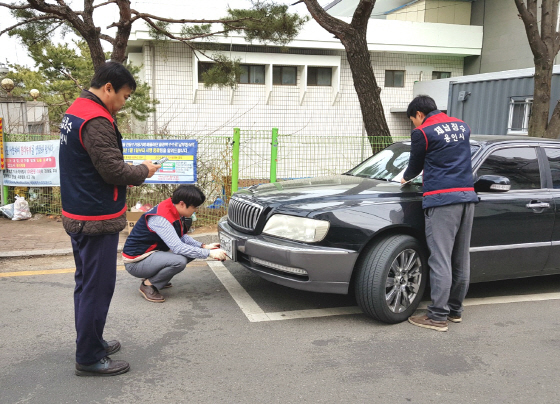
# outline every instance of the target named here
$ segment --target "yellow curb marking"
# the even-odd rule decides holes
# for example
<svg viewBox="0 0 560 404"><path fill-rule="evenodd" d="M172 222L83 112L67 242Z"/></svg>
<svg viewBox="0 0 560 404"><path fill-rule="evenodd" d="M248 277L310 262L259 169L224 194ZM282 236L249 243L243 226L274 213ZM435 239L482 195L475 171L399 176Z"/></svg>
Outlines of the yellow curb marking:
<svg viewBox="0 0 560 404"><path fill-rule="evenodd" d="M31 271L24 271L10 272L0 273L0 278L5 277L31 276L38 275L60 274L71 273L75 273L75 268L68 268L64 269L43 270ZM117 266L117 270L124 270L124 266Z"/></svg>
<svg viewBox="0 0 560 404"><path fill-rule="evenodd" d="M42 275L74 273L76 268L66 268L64 269L41 270L31 271L24 271L8 272L0 273L0 278L7 277L31 276ZM203 266L207 265L205 261L196 261L188 264L190 266ZM120 265L122 266L117 266L117 270L120 271L125 270L124 266Z"/></svg>

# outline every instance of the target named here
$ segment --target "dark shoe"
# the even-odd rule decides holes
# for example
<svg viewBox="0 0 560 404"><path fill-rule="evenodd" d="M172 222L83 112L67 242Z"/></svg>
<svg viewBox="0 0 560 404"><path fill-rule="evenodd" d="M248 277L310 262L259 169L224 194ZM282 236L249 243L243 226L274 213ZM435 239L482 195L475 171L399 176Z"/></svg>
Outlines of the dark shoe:
<svg viewBox="0 0 560 404"><path fill-rule="evenodd" d="M422 316L414 316L409 318L408 321L412 324L420 327L434 330L443 332L448 331L448 326L447 321L436 321L431 319L426 315Z"/></svg>
<svg viewBox="0 0 560 404"><path fill-rule="evenodd" d="M447 319L451 322L456 323L460 323L462 322L462 318L461 315L451 315L451 314L447 316Z"/></svg>
<svg viewBox="0 0 560 404"><path fill-rule="evenodd" d="M99 361L91 365L81 365L77 363L75 364L76 369L75 374L78 376L113 376L125 373L130 370L130 366L128 362L121 360L111 360L108 356L103 358Z"/></svg>
<svg viewBox="0 0 560 404"><path fill-rule="evenodd" d="M142 283L139 290L146 300L151 301L149 302L161 303L165 301L165 299L159 292L157 288L152 285L145 285L143 281Z"/></svg>
<svg viewBox="0 0 560 404"><path fill-rule="evenodd" d="M119 341L115 340L107 341L103 340L102 342L105 348L107 356L111 355L119 351L121 347L121 345Z"/></svg>
<svg viewBox="0 0 560 404"><path fill-rule="evenodd" d="M170 288L173 286L171 282L168 283L161 288L161 289L165 289ZM143 278L142 280L143 282L148 278Z"/></svg>

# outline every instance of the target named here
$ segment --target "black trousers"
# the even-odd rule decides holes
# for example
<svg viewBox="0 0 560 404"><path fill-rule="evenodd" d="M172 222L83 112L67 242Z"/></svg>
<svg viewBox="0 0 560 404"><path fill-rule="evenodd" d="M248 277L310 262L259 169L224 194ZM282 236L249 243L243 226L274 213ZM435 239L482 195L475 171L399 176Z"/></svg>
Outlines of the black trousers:
<svg viewBox="0 0 560 404"><path fill-rule="evenodd" d="M83 365L93 364L107 355L103 343L103 333L108 311L115 287L116 277L116 257L119 237L118 233L113 234L92 236L80 234L70 234L76 268L75 277L74 303L75 313L75 325L77 333L76 346L76 362Z"/></svg>

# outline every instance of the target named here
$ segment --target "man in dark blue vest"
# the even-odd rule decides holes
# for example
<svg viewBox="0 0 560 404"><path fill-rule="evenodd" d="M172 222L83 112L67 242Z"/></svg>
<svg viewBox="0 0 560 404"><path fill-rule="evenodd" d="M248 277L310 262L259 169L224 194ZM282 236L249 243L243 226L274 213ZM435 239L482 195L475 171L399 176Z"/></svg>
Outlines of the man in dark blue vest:
<svg viewBox="0 0 560 404"><path fill-rule="evenodd" d="M428 264L430 268L430 280L432 304L428 306L428 315L410 317L409 322L417 326L438 331L448 331L448 321L458 323L462 322L463 301L468 290L470 275L470 259L469 254L471 233L475 204L479 200L474 190L470 144L470 128L461 120L450 117L438 110L434 100L430 97L421 95L416 97L408 106L407 115L415 127L411 135L411 151L409 165L403 176L402 183L407 182L423 172L423 202L426 238L430 253Z"/></svg>
<svg viewBox="0 0 560 404"><path fill-rule="evenodd" d="M184 219L192 217L198 207L204 203L206 197L199 188L193 185L181 185L173 192L172 197L163 201L149 211L142 215L133 228L124 246L122 255L126 270L132 275L143 280L139 289L142 296L147 300L154 303L162 303L166 300L159 290L171 287L171 279L177 274L184 270L187 264L196 258L201 259L211 258L219 260L225 260L226 256L219 243L204 244L188 236Z"/></svg>
<svg viewBox="0 0 560 404"><path fill-rule="evenodd" d="M109 341L103 340L103 331L116 280L116 258L119 233L126 225L126 185L141 185L147 177L151 177L159 167L148 161L136 166L126 164L123 159L122 138L117 128L114 116L123 106L136 87L136 82L130 72L121 63L109 62L96 70L89 90L84 90L67 111L61 124L59 161L60 169L62 211L63 226L71 239L76 268L74 295L76 338L76 375L106 376L124 373L129 370L129 364L124 361L111 360L108 355L115 353L121 348L117 340Z"/></svg>

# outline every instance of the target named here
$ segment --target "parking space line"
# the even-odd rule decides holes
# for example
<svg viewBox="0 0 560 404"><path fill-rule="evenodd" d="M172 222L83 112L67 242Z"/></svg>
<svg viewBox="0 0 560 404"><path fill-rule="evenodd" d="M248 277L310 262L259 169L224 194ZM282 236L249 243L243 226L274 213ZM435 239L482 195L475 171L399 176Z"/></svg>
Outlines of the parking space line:
<svg viewBox="0 0 560 404"><path fill-rule="evenodd" d="M238 305L242 311L251 322L268 321L270 320L266 314L229 271L220 261L209 261L208 265Z"/></svg>
<svg viewBox="0 0 560 404"><path fill-rule="evenodd" d="M221 262L213 261L209 261L208 265L221 282L250 322L289 320L301 318L307 318L354 314L363 313L357 306L351 307L340 307L321 309L299 310L280 312L264 312L251 296L247 292L226 267Z"/></svg>
<svg viewBox="0 0 560 404"><path fill-rule="evenodd" d="M345 307L339 307L320 309L299 310L280 312L264 312L251 296L247 292L231 273L221 262L213 261L209 261L208 265L231 295L250 322L254 322L273 321L332 316L358 314L362 313L361 309L357 306ZM471 306L512 303L544 301L549 300L560 300L560 292L549 293L506 296L501 296L481 298L475 298L465 299L464 306ZM419 310L426 309L430 302L421 302L418 308Z"/></svg>

